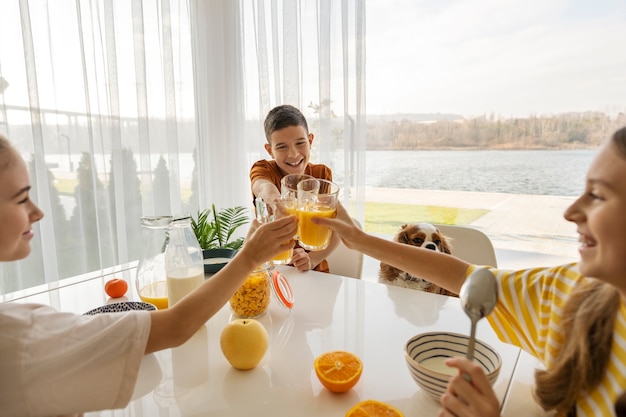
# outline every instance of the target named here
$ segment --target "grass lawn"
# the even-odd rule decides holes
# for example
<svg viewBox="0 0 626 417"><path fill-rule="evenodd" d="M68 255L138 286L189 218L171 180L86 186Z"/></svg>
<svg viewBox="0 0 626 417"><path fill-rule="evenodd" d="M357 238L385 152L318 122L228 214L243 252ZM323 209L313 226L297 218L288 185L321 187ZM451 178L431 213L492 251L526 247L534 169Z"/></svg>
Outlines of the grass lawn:
<svg viewBox="0 0 626 417"><path fill-rule="evenodd" d="M61 195L73 195L75 188L78 184L78 179L54 179L54 186Z"/></svg>
<svg viewBox="0 0 626 417"><path fill-rule="evenodd" d="M430 206L367 202L365 208L365 223L364 228L368 233L394 235L401 225L409 223L421 223L419 222L459 225L467 225L489 212L487 210L454 208L446 207Z"/></svg>

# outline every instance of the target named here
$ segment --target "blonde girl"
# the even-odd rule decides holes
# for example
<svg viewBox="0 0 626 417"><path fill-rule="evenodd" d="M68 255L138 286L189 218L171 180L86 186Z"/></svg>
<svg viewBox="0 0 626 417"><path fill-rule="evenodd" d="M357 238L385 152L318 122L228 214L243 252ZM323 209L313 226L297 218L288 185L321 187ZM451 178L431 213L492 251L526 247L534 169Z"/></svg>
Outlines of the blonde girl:
<svg viewBox="0 0 626 417"><path fill-rule="evenodd" d="M560 416L616 416L615 404L626 388L626 129L621 128L600 149L588 171L584 193L563 213L566 219L576 224L580 243L580 262L549 268L538 268L519 271L502 271L491 268L499 282L499 302L494 312L488 318L493 328L502 340L518 346L540 359L547 368L536 372L536 401L547 411L553 411ZM368 235L355 226L344 209L340 206L338 219L315 219L318 224L327 225L340 235L347 246L458 293L465 278L475 267L457 258ZM453 378L441 400L440 416L499 416L500 406L490 384L479 366L463 358L447 360L447 364L460 370L459 375ZM471 374L471 383L460 376L462 372Z"/></svg>

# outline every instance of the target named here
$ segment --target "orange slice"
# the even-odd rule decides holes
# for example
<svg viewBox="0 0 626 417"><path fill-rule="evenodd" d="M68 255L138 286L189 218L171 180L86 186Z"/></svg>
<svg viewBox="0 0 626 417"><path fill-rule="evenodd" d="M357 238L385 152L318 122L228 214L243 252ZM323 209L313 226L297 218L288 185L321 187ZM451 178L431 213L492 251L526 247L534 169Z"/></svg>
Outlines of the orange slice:
<svg viewBox="0 0 626 417"><path fill-rule="evenodd" d="M357 383L361 375L363 366L359 357L352 353L345 351L330 351L319 356L315 359L314 366L317 377L325 388L332 392L341 393L348 391Z"/></svg>
<svg viewBox="0 0 626 417"><path fill-rule="evenodd" d="M396 408L386 403L374 400L366 400L357 404L346 413L345 417L404 417L404 414Z"/></svg>

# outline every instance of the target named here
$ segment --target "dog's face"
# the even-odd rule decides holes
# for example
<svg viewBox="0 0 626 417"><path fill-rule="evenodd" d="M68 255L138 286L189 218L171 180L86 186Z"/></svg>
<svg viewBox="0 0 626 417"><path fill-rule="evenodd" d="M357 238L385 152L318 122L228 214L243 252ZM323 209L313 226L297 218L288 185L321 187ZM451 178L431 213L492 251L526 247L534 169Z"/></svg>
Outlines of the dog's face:
<svg viewBox="0 0 626 417"><path fill-rule="evenodd" d="M449 241L434 225L427 223L420 223L416 224L403 224L394 237L394 241L401 243L420 247L448 254L452 254L452 247ZM380 264L379 279L383 282L389 284L440 294L452 296L457 296L457 295L422 278L414 276L382 262Z"/></svg>
<svg viewBox="0 0 626 417"><path fill-rule="evenodd" d="M420 223L416 224L408 224L402 225L399 231L393 239L398 242L433 250L444 253L451 254L451 248L449 243L445 236L434 226L428 223Z"/></svg>

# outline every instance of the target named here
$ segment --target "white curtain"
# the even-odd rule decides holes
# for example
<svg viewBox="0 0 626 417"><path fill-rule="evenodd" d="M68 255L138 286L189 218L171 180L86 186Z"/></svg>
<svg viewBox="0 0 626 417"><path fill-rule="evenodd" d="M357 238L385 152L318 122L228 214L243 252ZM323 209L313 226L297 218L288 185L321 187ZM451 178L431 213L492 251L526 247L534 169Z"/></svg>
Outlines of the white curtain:
<svg viewBox="0 0 626 417"><path fill-rule="evenodd" d="M22 0L3 2L0 17L0 129L22 153L29 166L34 198L47 215L36 227L32 253L26 260L0 264L0 295L17 290L138 260L141 244L139 217L144 215L194 213L214 203L218 208L240 205L252 208L248 172L253 161L265 157L262 123L265 114L276 104L289 103L302 108L316 137L313 160L330 165L343 190L342 199L356 217L363 220L365 141L365 0L320 1L180 0Z"/></svg>

